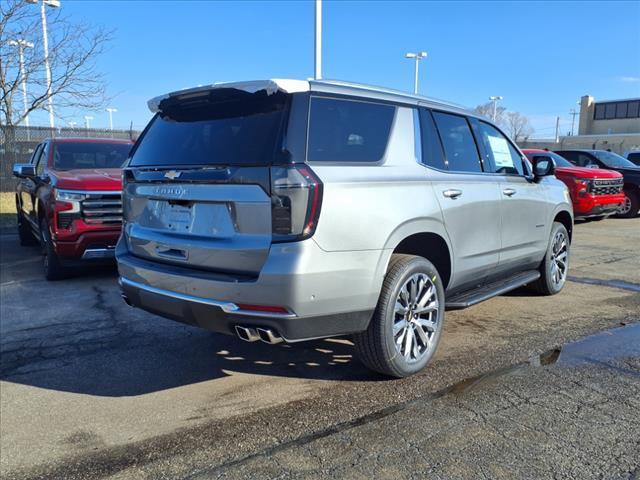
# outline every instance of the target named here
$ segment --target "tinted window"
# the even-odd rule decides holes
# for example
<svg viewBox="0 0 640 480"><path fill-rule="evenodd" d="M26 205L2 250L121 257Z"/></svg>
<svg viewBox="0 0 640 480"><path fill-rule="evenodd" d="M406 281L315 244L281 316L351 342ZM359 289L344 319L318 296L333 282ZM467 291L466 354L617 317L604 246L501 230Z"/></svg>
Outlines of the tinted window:
<svg viewBox="0 0 640 480"><path fill-rule="evenodd" d="M481 172L480 162L475 142L468 123L465 117L439 112L433 112L434 117L444 148L449 170L453 171L468 172Z"/></svg>
<svg viewBox="0 0 640 480"><path fill-rule="evenodd" d="M633 102L629 102L628 106L627 115L628 118L634 118L638 117L640 112L639 111L640 103L639 101L635 101Z"/></svg>
<svg viewBox="0 0 640 480"><path fill-rule="evenodd" d="M603 104L596 104L595 106L594 119L598 120L600 119L604 119L605 117L605 105Z"/></svg>
<svg viewBox="0 0 640 480"><path fill-rule="evenodd" d="M75 143L63 142L54 144L53 165L56 170L120 168L124 165L130 151L131 145L123 143Z"/></svg>
<svg viewBox="0 0 640 480"><path fill-rule="evenodd" d="M485 162L485 171L488 170L487 166L492 166L491 170L495 173L514 174L523 175L523 168L521 155L505 137L505 136L492 126L483 122L479 122L480 140L483 144L484 148Z"/></svg>
<svg viewBox="0 0 640 480"><path fill-rule="evenodd" d="M577 158L577 164L582 167L587 167L591 166L598 165L598 162L589 155L587 154L582 153L578 153Z"/></svg>
<svg viewBox="0 0 640 480"><path fill-rule="evenodd" d="M35 164L36 164L39 158L39 156L41 152L42 144L39 144L34 151L31 158L30 163Z"/></svg>
<svg viewBox="0 0 640 480"><path fill-rule="evenodd" d="M611 119L615 118L616 109L616 105L614 104L606 104L605 109L605 118L607 119Z"/></svg>
<svg viewBox="0 0 640 480"><path fill-rule="evenodd" d="M640 152L633 152L635 153L630 153L627 158L632 162L637 165L640 165Z"/></svg>
<svg viewBox="0 0 640 480"><path fill-rule="evenodd" d="M36 161L37 162L36 171L36 175L42 176L45 166L46 168L47 161L49 154L49 145L45 143L42 148L38 157Z"/></svg>
<svg viewBox="0 0 640 480"><path fill-rule="evenodd" d="M308 147L308 161L346 162L378 162L384 154L395 112L394 106L364 102L315 97L311 99Z"/></svg>
<svg viewBox="0 0 640 480"><path fill-rule="evenodd" d="M192 103L187 99L167 105L162 105L163 111L155 117L140 141L133 155L131 162L131 166L216 165L258 165L269 164L273 161L275 152L279 149L287 95L278 93L269 95L263 90L254 94L225 93L222 89L215 94Z"/></svg>
<svg viewBox="0 0 640 480"><path fill-rule="evenodd" d="M627 114L628 107L628 103L626 102L622 102L617 104L616 109L616 118L626 118Z"/></svg>
<svg viewBox="0 0 640 480"><path fill-rule="evenodd" d="M633 168L636 166L634 164L625 158L613 152L605 151L596 151L592 153L608 167L617 168Z"/></svg>
<svg viewBox="0 0 640 480"><path fill-rule="evenodd" d="M422 162L427 165L439 169L447 169L441 143L438 134L431 112L428 109L420 108L420 119L422 154Z"/></svg>

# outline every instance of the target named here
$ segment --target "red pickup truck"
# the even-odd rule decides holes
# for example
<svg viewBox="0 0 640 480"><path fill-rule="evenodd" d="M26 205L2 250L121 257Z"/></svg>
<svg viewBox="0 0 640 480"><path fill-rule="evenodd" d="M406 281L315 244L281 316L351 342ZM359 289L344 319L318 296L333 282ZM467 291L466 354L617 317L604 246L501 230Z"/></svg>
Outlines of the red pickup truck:
<svg viewBox="0 0 640 480"><path fill-rule="evenodd" d="M599 220L615 213L624 201L625 197L623 191L624 180L622 175L615 171L605 169L577 167L556 153L545 150L531 149L522 150L531 162L534 157L542 156L551 157L556 165L556 177L564 182L568 187L573 204L575 218L585 218Z"/></svg>
<svg viewBox="0 0 640 480"><path fill-rule="evenodd" d="M120 235L122 216L121 191L121 168L125 162L133 142L128 140L106 139L66 138L62 139L47 139L36 147L29 163L13 165L13 174L19 178L16 191L16 207L19 238L22 245L40 243L43 249L45 277L49 280L59 279L67 276L70 267L91 261L103 261L113 258L115 245Z"/></svg>

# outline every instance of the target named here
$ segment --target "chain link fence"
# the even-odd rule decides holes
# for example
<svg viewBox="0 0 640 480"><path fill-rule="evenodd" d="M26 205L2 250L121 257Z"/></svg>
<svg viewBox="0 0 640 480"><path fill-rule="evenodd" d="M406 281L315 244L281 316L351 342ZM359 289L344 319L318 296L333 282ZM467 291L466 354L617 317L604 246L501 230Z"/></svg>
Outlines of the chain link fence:
<svg viewBox="0 0 640 480"><path fill-rule="evenodd" d="M15 184L15 178L12 174L13 165L17 163L25 163L29 162L34 150L39 143L47 138L105 138L136 139L140 131L128 130L114 130L90 128L62 128L11 126L0 126L0 192L10 192L14 190Z"/></svg>

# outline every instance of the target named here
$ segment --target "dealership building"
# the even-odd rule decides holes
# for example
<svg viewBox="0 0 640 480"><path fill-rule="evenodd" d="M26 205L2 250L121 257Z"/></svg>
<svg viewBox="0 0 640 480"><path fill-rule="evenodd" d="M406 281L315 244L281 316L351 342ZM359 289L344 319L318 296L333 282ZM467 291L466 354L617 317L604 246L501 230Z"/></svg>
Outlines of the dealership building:
<svg viewBox="0 0 640 480"><path fill-rule="evenodd" d="M578 135L600 135L623 134L635 133L640 135L640 98L601 101L597 102L592 96L586 95L581 98L580 105L580 111Z"/></svg>
<svg viewBox="0 0 640 480"><path fill-rule="evenodd" d="M598 101L588 94L581 98L578 131L578 135L561 136L556 139L539 139L520 142L521 148L546 148L554 150L571 149L597 149L610 150L622 155L631 150L640 150L640 98Z"/></svg>

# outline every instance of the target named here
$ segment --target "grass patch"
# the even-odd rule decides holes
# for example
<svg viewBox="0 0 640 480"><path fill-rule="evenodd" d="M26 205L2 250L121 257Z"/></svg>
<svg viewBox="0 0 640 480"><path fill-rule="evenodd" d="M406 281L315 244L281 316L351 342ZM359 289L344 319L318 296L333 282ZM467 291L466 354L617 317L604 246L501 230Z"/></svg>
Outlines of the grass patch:
<svg viewBox="0 0 640 480"><path fill-rule="evenodd" d="M15 192L0 192L0 228L10 228L16 226Z"/></svg>

